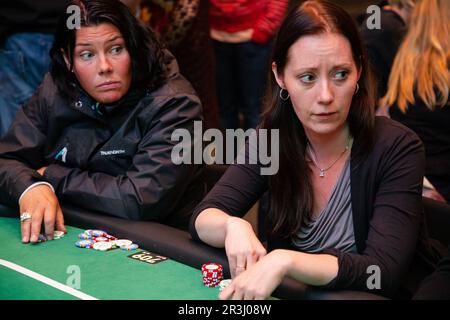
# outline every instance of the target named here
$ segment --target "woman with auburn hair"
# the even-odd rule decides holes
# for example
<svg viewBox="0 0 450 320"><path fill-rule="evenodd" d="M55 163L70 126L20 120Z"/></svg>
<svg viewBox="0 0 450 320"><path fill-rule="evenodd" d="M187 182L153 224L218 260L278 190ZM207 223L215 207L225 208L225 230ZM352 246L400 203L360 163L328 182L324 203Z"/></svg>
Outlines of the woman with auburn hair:
<svg viewBox="0 0 450 320"><path fill-rule="evenodd" d="M391 118L397 120L415 131L424 143L426 154L426 163L425 176L448 203L450 199L450 113L449 99L450 79L449 61L450 57L450 1L444 0L425 0L418 3L412 17L414 21L401 46L395 59L386 96L382 100L380 104L390 106L389 110Z"/></svg>
<svg viewBox="0 0 450 320"><path fill-rule="evenodd" d="M225 248L233 281L220 295L220 299L263 299L270 295L286 276L306 284L331 289L354 289L389 296L395 296L409 268L416 249L422 213L422 199L421 194L424 164L424 150L419 138L411 130L387 118L374 116L375 96L366 58L356 25L348 14L338 6L326 1L307 1L293 9L281 25L273 47L271 80L266 99L266 110L259 128L279 131L279 171L270 177L259 174L262 164L249 161L231 166L194 212L190 228L193 238L213 246ZM267 216L268 248L264 247L248 222L241 218L265 191L269 191L270 204ZM378 270L380 284L369 285L373 269ZM247 160L254 152L247 147L245 151Z"/></svg>

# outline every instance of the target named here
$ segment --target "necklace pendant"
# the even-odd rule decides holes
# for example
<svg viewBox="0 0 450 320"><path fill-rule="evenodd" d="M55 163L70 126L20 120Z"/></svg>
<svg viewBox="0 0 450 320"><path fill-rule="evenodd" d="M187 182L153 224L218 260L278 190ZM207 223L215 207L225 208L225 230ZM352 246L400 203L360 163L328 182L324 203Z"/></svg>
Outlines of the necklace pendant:
<svg viewBox="0 0 450 320"><path fill-rule="evenodd" d="M320 174L319 175L320 177L324 177L325 175L325 173L323 169L320 169Z"/></svg>

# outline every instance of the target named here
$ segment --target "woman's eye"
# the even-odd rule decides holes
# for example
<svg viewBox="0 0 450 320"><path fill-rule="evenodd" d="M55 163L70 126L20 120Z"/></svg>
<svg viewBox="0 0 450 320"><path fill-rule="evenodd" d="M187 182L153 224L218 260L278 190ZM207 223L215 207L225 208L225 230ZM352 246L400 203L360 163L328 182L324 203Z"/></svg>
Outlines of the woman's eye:
<svg viewBox="0 0 450 320"><path fill-rule="evenodd" d="M335 75L334 79L335 78L337 80L343 80L347 79L348 75L348 71L338 71Z"/></svg>
<svg viewBox="0 0 450 320"><path fill-rule="evenodd" d="M308 84L313 82L315 79L315 77L311 74L304 74L299 77L301 81Z"/></svg>
<svg viewBox="0 0 450 320"><path fill-rule="evenodd" d="M111 49L112 54L119 54L123 51L123 47L121 46L117 46L112 48Z"/></svg>
<svg viewBox="0 0 450 320"><path fill-rule="evenodd" d="M93 54L89 52L81 52L83 53L79 53L81 54L79 55L82 60L88 60L92 58L93 56Z"/></svg>

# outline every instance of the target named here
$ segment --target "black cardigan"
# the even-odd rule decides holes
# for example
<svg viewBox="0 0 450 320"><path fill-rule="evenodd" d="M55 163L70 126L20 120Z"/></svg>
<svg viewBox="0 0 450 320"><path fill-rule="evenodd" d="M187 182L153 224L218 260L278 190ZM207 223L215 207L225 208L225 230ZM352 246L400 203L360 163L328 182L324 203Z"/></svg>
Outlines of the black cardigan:
<svg viewBox="0 0 450 320"><path fill-rule="evenodd" d="M333 289L352 289L368 291L367 282L372 273L368 273L368 266L377 265L381 271L381 288L370 292L389 296L394 294L412 260L416 248L423 211L421 194L425 160L423 145L415 133L397 122L383 117L377 117L375 122L374 143L368 155L358 156L362 147L356 138L351 155L351 195L354 230L357 253L347 253L331 248L323 252L337 256L339 267L338 276L323 288ZM200 241L195 228L195 221L200 212L207 208L217 208L235 216L242 217L268 188L268 176L261 176L259 164L237 164L231 166L221 179L195 210L190 223L190 229L193 239ZM288 241L268 237L268 249L285 248L296 250Z"/></svg>

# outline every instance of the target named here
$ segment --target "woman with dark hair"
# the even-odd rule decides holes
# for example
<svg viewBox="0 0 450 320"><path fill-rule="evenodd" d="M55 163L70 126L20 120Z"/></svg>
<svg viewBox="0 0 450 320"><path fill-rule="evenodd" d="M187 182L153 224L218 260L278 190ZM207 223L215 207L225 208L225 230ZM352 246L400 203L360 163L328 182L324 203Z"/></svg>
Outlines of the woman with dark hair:
<svg viewBox="0 0 450 320"><path fill-rule="evenodd" d="M271 83L266 101L266 109L260 129L279 129L279 172L270 176L259 175L261 164L239 164L231 166L218 183L195 210L191 220L192 237L216 247L225 247L233 281L218 297L225 299L259 299L268 297L286 275L306 284L332 289L349 289L366 291L389 296L394 295L412 260L418 238L422 210L421 186L424 168L424 151L421 142L412 131L388 119L374 117L375 96L373 86L357 28L352 19L342 8L325 1L306 1L291 12L281 26L274 44ZM270 205L267 219L268 251L258 239L249 223L241 218L267 189L270 195ZM253 154L246 147L246 158Z"/></svg>
<svg viewBox="0 0 450 320"><path fill-rule="evenodd" d="M194 120L201 120L201 108L199 100L189 83L179 74L176 62L168 52L163 51L151 31L139 23L126 6L116 0L74 0L68 5L75 5L80 10L65 15L61 18L51 53L52 62L50 71L33 97L24 105L10 129L0 143L0 202L20 206L22 242L36 242L43 222L47 238L52 239L54 229L65 231L63 215L60 205L66 203L108 215L135 220L153 220L186 229L193 207L202 195L202 191L192 189L201 186L195 182L201 171L197 166L175 165L170 158L174 144L170 136L175 129L183 128L192 133ZM77 18L80 28L76 30ZM192 198L186 199L188 192Z"/></svg>

